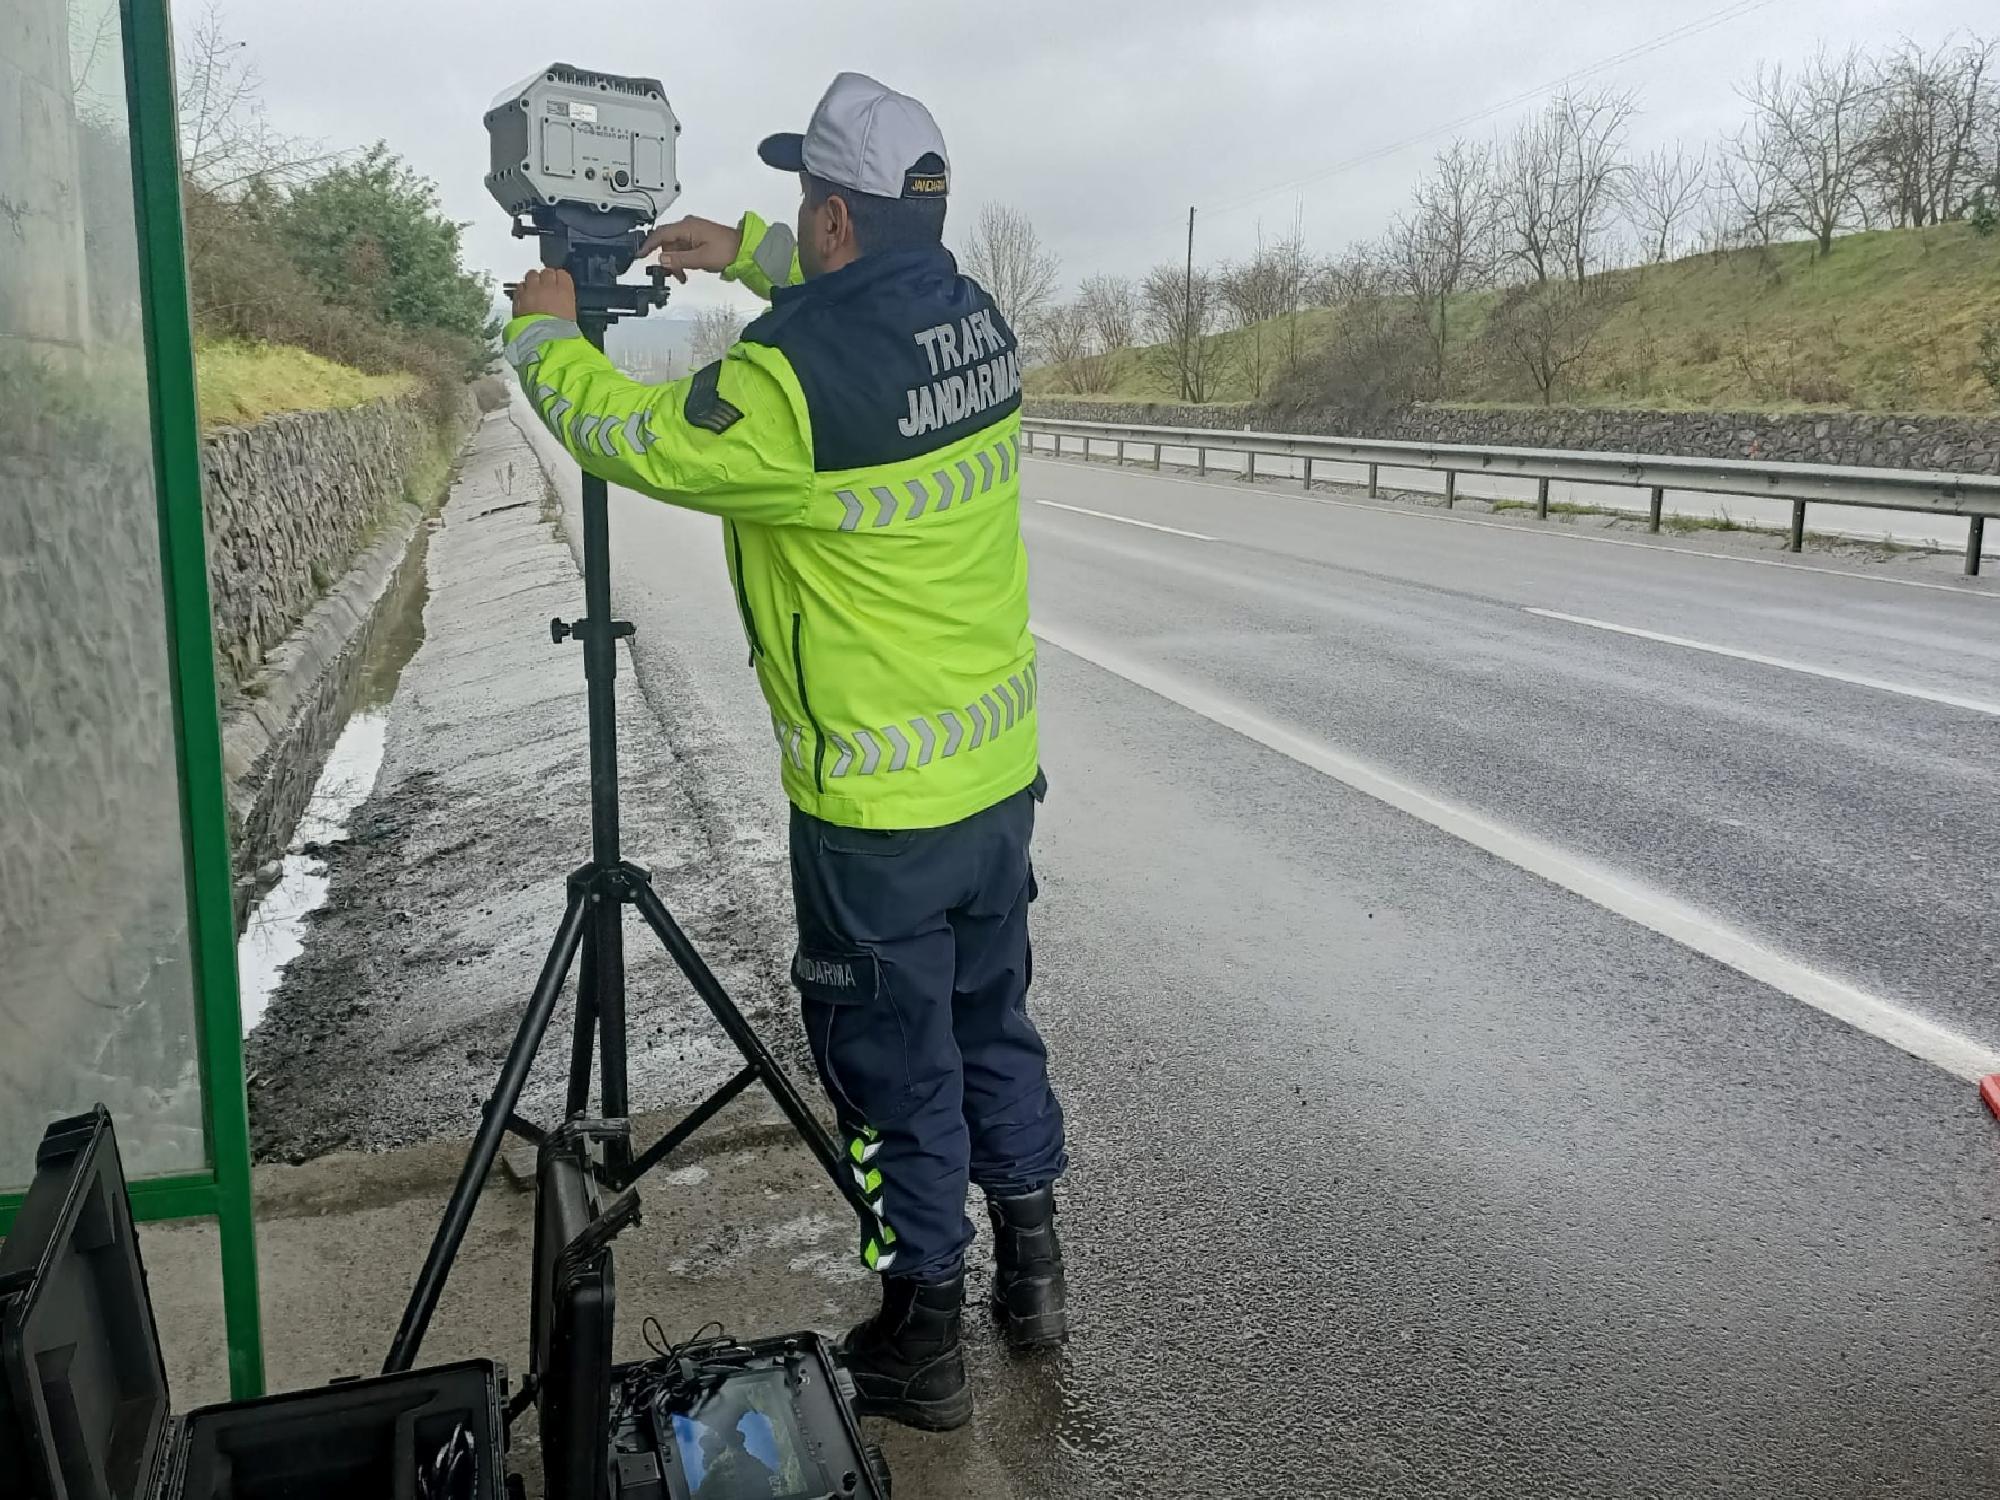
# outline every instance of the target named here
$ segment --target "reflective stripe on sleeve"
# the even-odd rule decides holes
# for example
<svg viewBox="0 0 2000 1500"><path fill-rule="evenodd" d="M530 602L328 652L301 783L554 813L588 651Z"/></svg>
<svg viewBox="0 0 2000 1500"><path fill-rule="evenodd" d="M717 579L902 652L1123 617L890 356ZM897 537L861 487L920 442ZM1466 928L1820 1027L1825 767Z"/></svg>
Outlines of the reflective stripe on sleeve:
<svg viewBox="0 0 2000 1500"><path fill-rule="evenodd" d="M505 355L510 365L518 371L539 358L542 346L556 340L581 337L581 330L574 322L553 318L543 318L536 321L521 330L506 346Z"/></svg>
<svg viewBox="0 0 2000 1500"><path fill-rule="evenodd" d="M796 240L793 230L783 225L770 225L750 258L773 286L784 286L790 281L792 263L796 249Z"/></svg>

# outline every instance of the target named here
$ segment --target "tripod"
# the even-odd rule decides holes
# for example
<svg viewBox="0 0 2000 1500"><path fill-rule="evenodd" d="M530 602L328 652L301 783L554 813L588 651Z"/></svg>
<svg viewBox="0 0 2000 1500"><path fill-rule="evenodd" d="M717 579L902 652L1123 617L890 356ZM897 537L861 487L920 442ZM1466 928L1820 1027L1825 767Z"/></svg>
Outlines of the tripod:
<svg viewBox="0 0 2000 1500"><path fill-rule="evenodd" d="M554 642L576 639L583 647L588 709L592 857L568 877L566 902L557 930L385 1361L384 1374L411 1369L504 1136L510 1130L539 1145L549 1133L518 1115L519 1100L573 965L579 969L565 1114L573 1120L588 1106L594 1059L599 1065L600 1113L611 1122L628 1118L624 911L630 905L657 937L744 1059L745 1065L646 1150L633 1157L627 1133L611 1133L605 1141L603 1175L614 1189L626 1189L666 1158L735 1097L760 1081L857 1214L871 1213L844 1157L654 890L648 872L622 858L615 703L616 641L636 633L633 624L611 618L607 484L585 472L582 481L584 618L550 623ZM533 227L515 223L516 237L539 236L544 264L568 268L577 287L579 329L601 351L606 330L617 318L642 316L667 302L663 271L655 267L651 286L617 282L636 255L643 236L637 229L609 233L538 220Z"/></svg>

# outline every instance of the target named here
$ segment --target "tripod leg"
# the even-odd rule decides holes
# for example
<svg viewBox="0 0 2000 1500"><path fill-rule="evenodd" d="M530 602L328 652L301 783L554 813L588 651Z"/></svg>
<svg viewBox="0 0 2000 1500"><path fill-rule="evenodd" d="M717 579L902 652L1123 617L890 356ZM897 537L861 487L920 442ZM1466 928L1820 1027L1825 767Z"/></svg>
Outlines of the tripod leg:
<svg viewBox="0 0 2000 1500"><path fill-rule="evenodd" d="M569 1079L564 1118L571 1120L586 1112L589 1103L598 1021L597 948L595 926L586 929L580 952L576 1014L574 1018Z"/></svg>
<svg viewBox="0 0 2000 1500"><path fill-rule="evenodd" d="M747 1062L756 1071L777 1104L844 1197L867 1222L874 1212L855 1182L847 1160L673 918L647 880L633 880L633 902Z"/></svg>
<svg viewBox="0 0 2000 1500"><path fill-rule="evenodd" d="M384 1365L384 1374L411 1369L482 1190L498 1152L508 1118L515 1110L579 946L590 910L589 891L582 882L572 881L564 915L506 1059L493 1095L488 1099L470 1151L456 1183Z"/></svg>
<svg viewBox="0 0 2000 1500"><path fill-rule="evenodd" d="M623 926L623 903L606 897L593 915L597 988L596 1001L600 1038L600 1099L603 1119L626 1119L629 1114ZM630 1159L629 1137L605 1142L605 1162L615 1176Z"/></svg>

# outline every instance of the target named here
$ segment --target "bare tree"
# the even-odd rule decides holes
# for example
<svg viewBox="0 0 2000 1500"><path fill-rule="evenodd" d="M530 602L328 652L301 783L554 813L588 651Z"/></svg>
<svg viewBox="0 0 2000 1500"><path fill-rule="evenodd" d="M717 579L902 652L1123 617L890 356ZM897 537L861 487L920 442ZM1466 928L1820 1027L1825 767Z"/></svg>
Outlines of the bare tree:
<svg viewBox="0 0 2000 1500"><path fill-rule="evenodd" d="M1431 349L1425 327L1409 299L1378 290L1358 293L1343 304L1327 340L1318 347L1284 391L1289 403L1333 414L1343 430L1375 426L1409 405L1429 382ZM1349 251L1342 264L1352 267L1360 257Z"/></svg>
<svg viewBox="0 0 2000 1500"><path fill-rule="evenodd" d="M1043 312L1038 322L1042 350L1050 364L1051 376L1057 386L1074 393L1092 393L1104 389L1106 363L1099 348L1089 308L1081 297L1075 301L1052 305Z"/></svg>
<svg viewBox="0 0 2000 1500"><path fill-rule="evenodd" d="M1975 133L1975 152L1978 162L1974 170L1974 198L1992 208L2000 197L2000 88L1988 92L1986 105L1981 112L1983 118Z"/></svg>
<svg viewBox="0 0 2000 1500"><path fill-rule="evenodd" d="M1865 60L1856 48L1836 56L1822 50L1795 73L1760 66L1751 84L1739 91L1752 108L1751 122L1732 144L1746 171L1768 179L1775 189L1772 212L1777 220L1815 238L1821 255L1830 254L1834 237L1862 213L1861 188L1868 161L1878 95Z"/></svg>
<svg viewBox="0 0 2000 1500"><path fill-rule="evenodd" d="M1031 222L1022 212L1005 205L990 203L983 206L963 255L966 272L986 289L1021 341L1028 342L1034 337L1037 318L1055 299L1060 260L1043 247Z"/></svg>
<svg viewBox="0 0 2000 1500"><path fill-rule="evenodd" d="M221 5L211 0L181 47L177 67L179 86L179 119L183 172L196 186L229 198L258 183L279 187L301 179L339 158L319 145L282 134L270 124L261 98L262 80L246 53L247 43L230 37Z"/></svg>
<svg viewBox="0 0 2000 1500"><path fill-rule="evenodd" d="M1556 131L1562 212L1558 221L1565 264L1573 280L1580 284L1603 262L1602 248L1613 222L1630 169L1623 156L1629 125L1637 111L1636 98L1628 92L1599 90L1586 93L1563 93L1551 102L1550 109Z"/></svg>
<svg viewBox="0 0 2000 1500"><path fill-rule="evenodd" d="M1182 266L1168 264L1155 267L1142 281L1139 291L1140 320L1145 334L1154 346L1153 358L1177 380L1183 400L1199 403L1211 399L1221 368L1220 350L1212 335L1218 325L1222 304L1214 272L1197 267L1190 278Z"/></svg>
<svg viewBox="0 0 2000 1500"><path fill-rule="evenodd" d="M700 369L724 357L740 338L746 323L741 313L725 305L713 304L698 308L693 319L689 360L693 368Z"/></svg>
<svg viewBox="0 0 2000 1500"><path fill-rule="evenodd" d="M1604 261L1603 249L1630 170L1623 149L1637 102L1630 93L1599 90L1557 95L1537 115L1521 123L1508 143L1495 154L1496 211L1504 254L1539 285L1559 274L1581 281Z"/></svg>
<svg viewBox="0 0 2000 1500"><path fill-rule="evenodd" d="M1785 211L1786 190L1779 171L1779 153L1767 144L1755 123L1744 125L1725 140L1712 190L1715 207L1710 224L1723 220L1730 225L1729 243L1768 247L1776 237Z"/></svg>
<svg viewBox="0 0 2000 1500"><path fill-rule="evenodd" d="M1133 345L1137 341L1139 316L1137 292L1129 278L1095 275L1084 279L1079 290L1079 305L1085 310L1098 348L1107 353Z"/></svg>
<svg viewBox="0 0 2000 1500"><path fill-rule="evenodd" d="M1073 307L1081 327L1050 329L1050 337L1063 339L1081 349L1081 354L1070 358L1069 388L1082 393L1100 393L1111 388L1114 375L1113 356L1138 342L1139 309L1137 290L1128 278L1100 275L1084 279Z"/></svg>
<svg viewBox="0 0 2000 1500"><path fill-rule="evenodd" d="M1455 295L1485 283L1495 265L1496 202L1489 149L1460 140L1437 156L1432 173L1418 184L1412 211L1397 218L1383 252L1396 285L1418 308L1432 349L1432 379L1440 392L1446 384L1450 302Z"/></svg>
<svg viewBox="0 0 2000 1500"><path fill-rule="evenodd" d="M1873 195L1883 216L1896 227L1933 225L1963 214L1981 177L1982 134L1998 108L1992 75L2000 42L1974 37L1947 43L1927 53L1908 39L1881 64L1876 82L1877 106L1866 154Z"/></svg>
<svg viewBox="0 0 2000 1500"><path fill-rule="evenodd" d="M1508 361L1527 372L1543 405L1548 406L1585 360L1614 302L1602 278L1586 283L1555 281L1515 288L1504 295L1489 319L1485 336Z"/></svg>
<svg viewBox="0 0 2000 1500"><path fill-rule="evenodd" d="M1287 234L1270 247L1269 260L1283 309L1278 361L1281 375L1290 376L1298 370L1305 356L1303 313L1308 306L1317 269L1305 241L1303 225L1303 202L1296 206L1293 225Z"/></svg>
<svg viewBox="0 0 2000 1500"><path fill-rule="evenodd" d="M1392 289L1392 272L1378 246L1358 243L1349 247L1338 256L1313 268L1308 280L1307 297L1311 306L1346 309L1359 302L1383 297Z"/></svg>
<svg viewBox="0 0 2000 1500"><path fill-rule="evenodd" d="M71 10L69 23L70 82L72 99L79 114L87 119L102 120L123 111L122 78L115 76L119 71L119 11L108 7L92 16L80 8Z"/></svg>
<svg viewBox="0 0 2000 1500"><path fill-rule="evenodd" d="M1223 266L1216 281L1226 320L1243 334L1237 341L1238 363L1253 399L1261 397L1274 370L1284 330L1279 322L1297 307L1298 288L1293 272L1294 255L1276 253L1264 243L1260 225L1256 252L1250 260Z"/></svg>
<svg viewBox="0 0 2000 1500"><path fill-rule="evenodd" d="M1684 238L1685 226L1702 206L1710 178L1705 148L1691 155L1679 142L1670 148L1659 148L1634 164L1625 187L1625 202L1633 223L1640 235L1647 261L1656 264L1668 261L1678 251Z"/></svg>
<svg viewBox="0 0 2000 1500"><path fill-rule="evenodd" d="M1548 111L1521 122L1499 158L1500 187L1496 195L1496 216L1503 239L1503 254L1538 284L1547 282L1552 267L1560 271L1564 207L1561 180L1561 143L1556 125Z"/></svg>

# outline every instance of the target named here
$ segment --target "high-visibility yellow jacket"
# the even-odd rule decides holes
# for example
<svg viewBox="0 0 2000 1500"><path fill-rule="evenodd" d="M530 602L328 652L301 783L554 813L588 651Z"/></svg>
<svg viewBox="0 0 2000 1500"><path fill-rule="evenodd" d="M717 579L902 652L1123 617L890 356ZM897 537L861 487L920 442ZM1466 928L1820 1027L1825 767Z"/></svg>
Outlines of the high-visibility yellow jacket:
<svg viewBox="0 0 2000 1500"><path fill-rule="evenodd" d="M1028 626L1027 566L1019 529L1019 365L1016 338L987 295L942 249L867 255L836 272L801 282L791 232L746 214L739 258L725 273L773 301L724 358L683 380L648 386L624 376L567 321L541 316L515 319L506 327L507 355L542 418L584 468L615 485L723 518L726 557L759 683L772 715L785 788L796 807L836 825L875 829L935 828L963 819L1029 786L1038 771L1036 658Z"/></svg>

